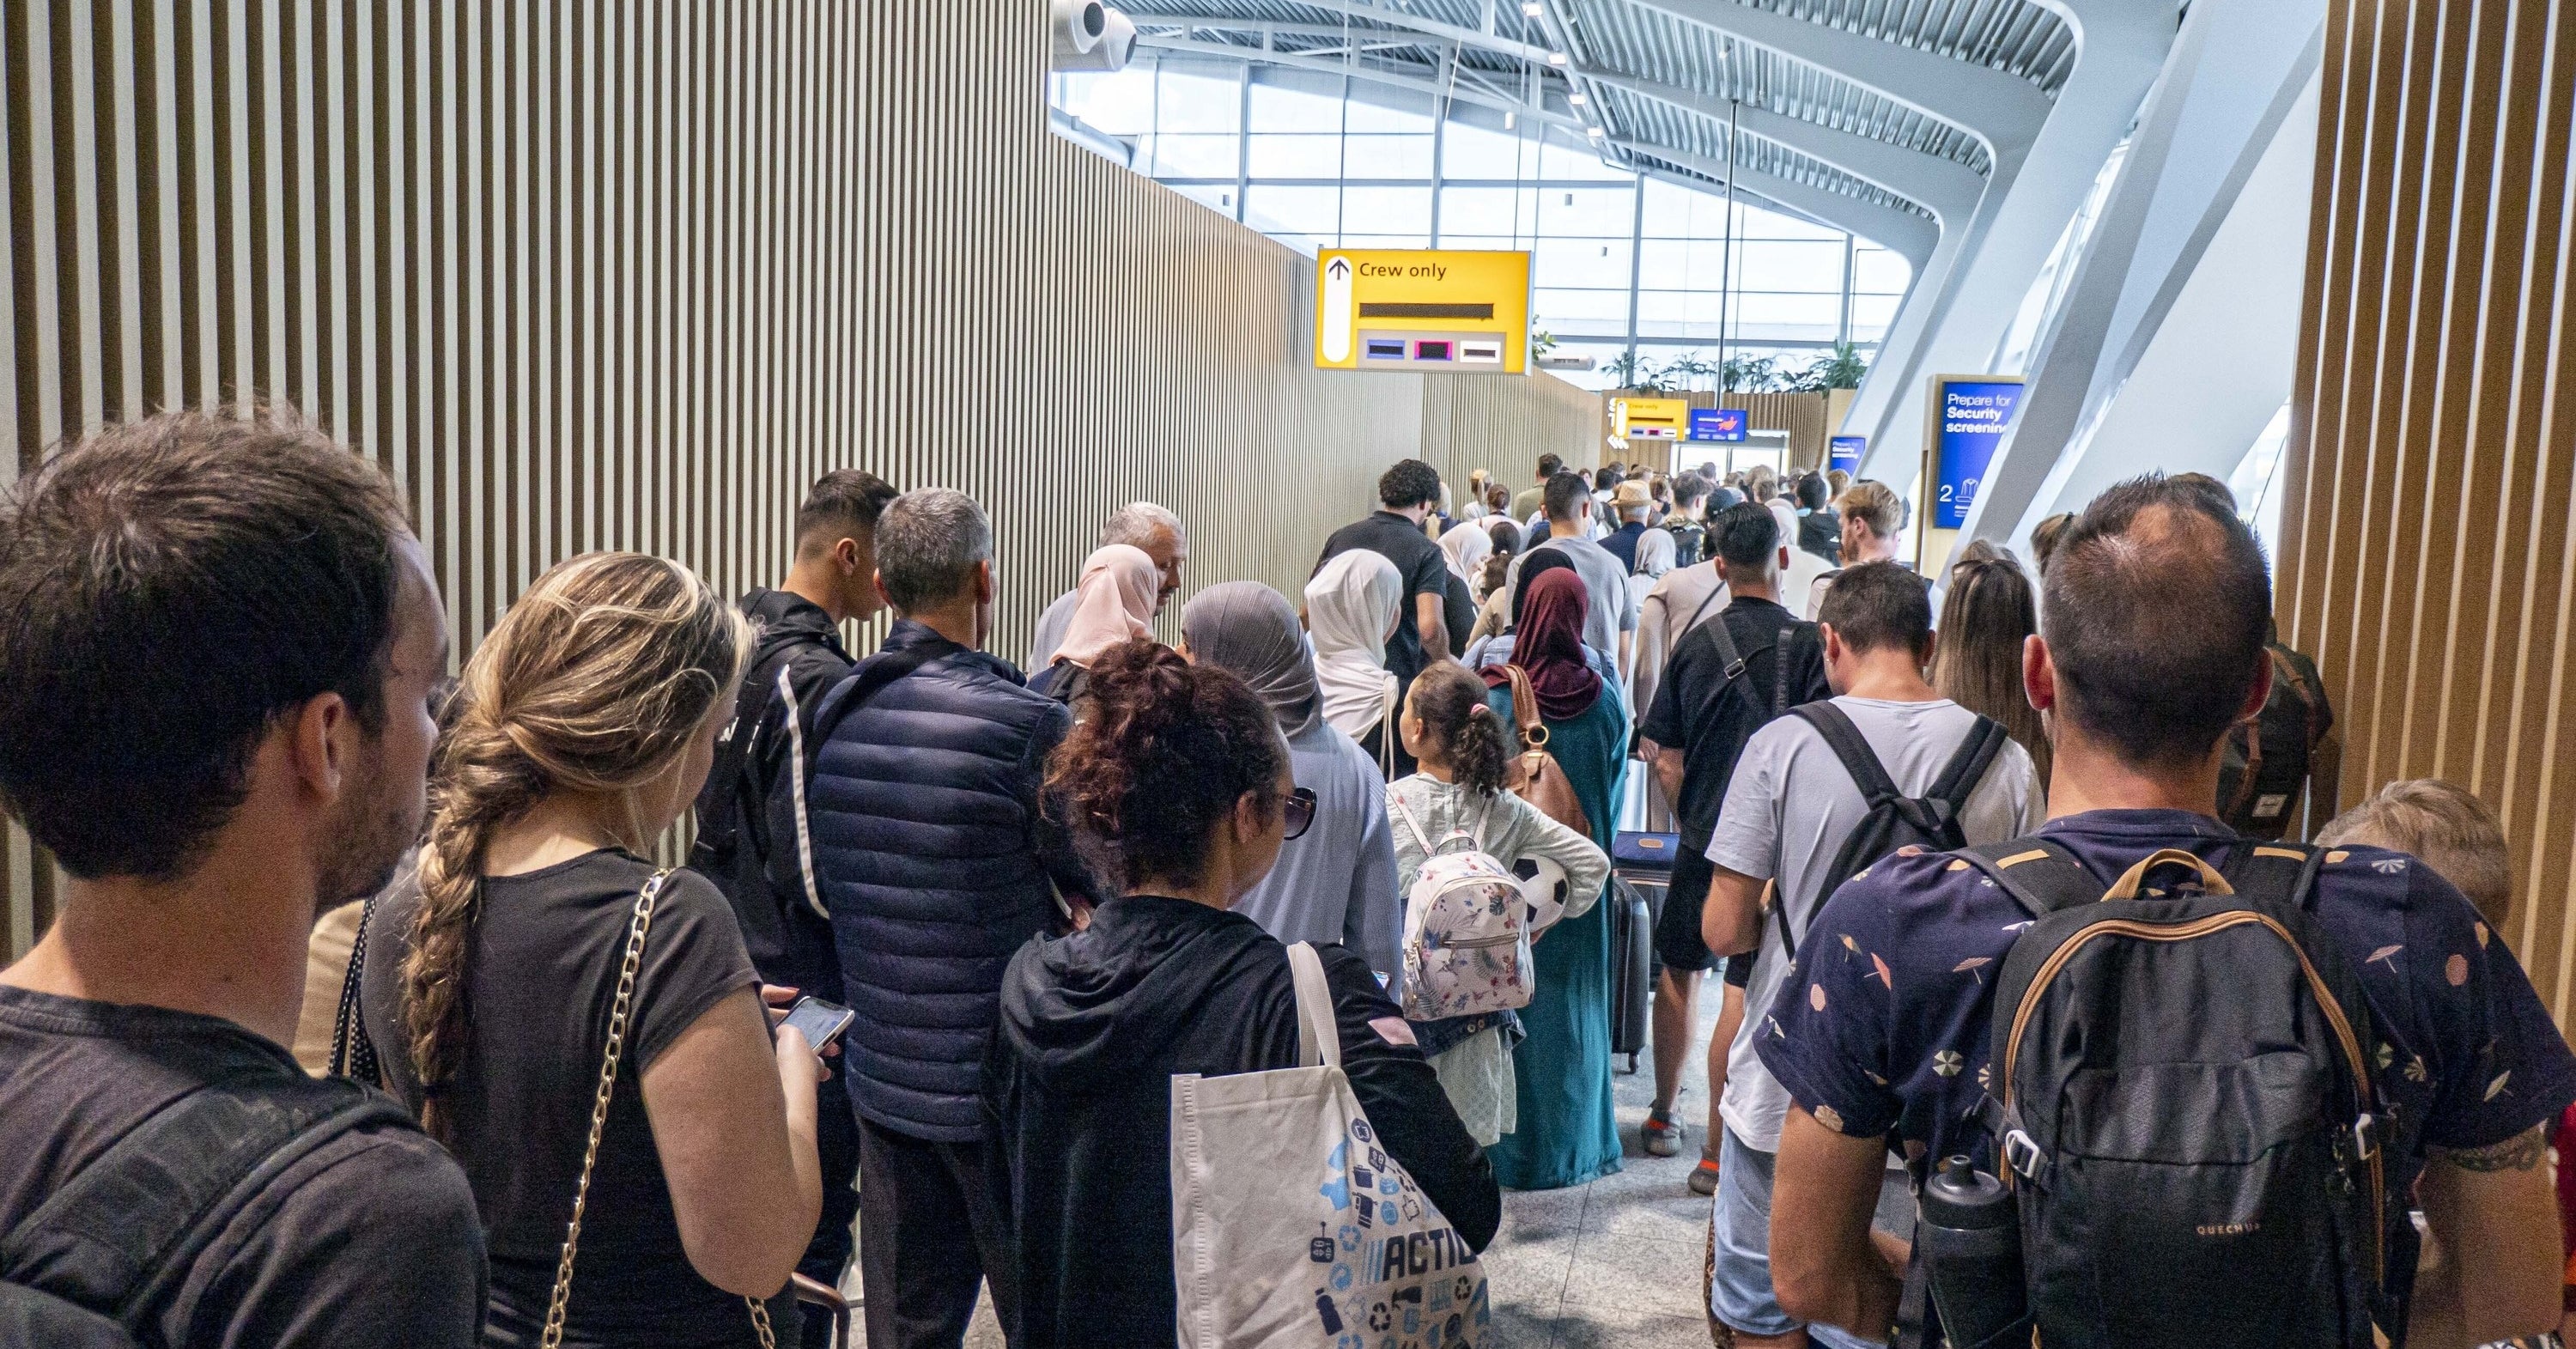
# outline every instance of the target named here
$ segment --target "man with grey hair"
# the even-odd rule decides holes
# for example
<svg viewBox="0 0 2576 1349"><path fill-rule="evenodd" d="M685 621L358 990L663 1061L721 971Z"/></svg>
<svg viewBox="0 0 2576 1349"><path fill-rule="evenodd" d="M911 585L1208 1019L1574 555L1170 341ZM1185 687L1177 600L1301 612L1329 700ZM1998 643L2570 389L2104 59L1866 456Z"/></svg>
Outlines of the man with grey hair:
<svg viewBox="0 0 2576 1349"><path fill-rule="evenodd" d="M860 1137L860 1251L868 1345L901 1349L958 1346L986 1281L1008 1325L1017 1293L987 1172L979 1082L1008 958L1059 915L1057 895L1088 895L1091 883L1064 835L1048 824L1040 803L1043 761L1071 727L1065 706L1027 690L1017 669L980 649L991 633L995 594L991 528L981 508L961 492L933 487L904 494L885 508L875 529L875 585L897 617L880 649L833 689L816 715L816 758L802 831L832 924L852 1021L843 1063Z"/></svg>
<svg viewBox="0 0 2576 1349"><path fill-rule="evenodd" d="M1181 519L1168 509L1149 501L1135 501L1112 514L1099 530L1098 545L1124 544L1138 548L1152 557L1162 576L1155 610L1158 614L1180 586L1180 570L1188 557L1188 538ZM1051 664L1075 609L1076 592L1070 589L1055 599L1038 618L1027 671L1041 671Z"/></svg>

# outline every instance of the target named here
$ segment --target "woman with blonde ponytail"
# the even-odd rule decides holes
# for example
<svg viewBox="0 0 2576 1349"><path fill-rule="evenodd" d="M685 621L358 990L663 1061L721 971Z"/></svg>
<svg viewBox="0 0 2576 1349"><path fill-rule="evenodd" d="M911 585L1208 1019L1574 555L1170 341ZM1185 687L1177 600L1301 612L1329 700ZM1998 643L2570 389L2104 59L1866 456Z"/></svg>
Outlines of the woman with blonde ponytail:
<svg viewBox="0 0 2576 1349"><path fill-rule="evenodd" d="M462 1163L476 1195L492 1263L486 1345L762 1345L767 1317L787 1319L774 1335L793 1344L792 1302L780 1296L815 1227L821 1200L815 1136L816 1053L793 1028L771 1033L735 917L718 889L689 870L661 871L648 857L700 788L751 641L745 622L686 567L631 553L596 553L566 561L538 579L470 658L432 772L432 815L414 882L390 892L370 919L361 997L388 1086Z"/></svg>

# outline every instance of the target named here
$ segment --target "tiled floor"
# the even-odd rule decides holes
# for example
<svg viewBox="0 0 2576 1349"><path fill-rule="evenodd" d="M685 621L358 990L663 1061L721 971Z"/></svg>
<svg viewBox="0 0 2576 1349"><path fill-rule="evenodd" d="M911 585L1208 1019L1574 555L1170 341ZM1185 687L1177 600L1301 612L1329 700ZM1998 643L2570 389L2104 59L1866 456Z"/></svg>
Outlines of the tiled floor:
<svg viewBox="0 0 2576 1349"><path fill-rule="evenodd" d="M1716 1017L1713 981L1703 995L1699 1030L1677 1113L1690 1130L1681 1157L1647 1157L1638 1136L1652 1093L1651 1055L1641 1055L1638 1073L1626 1075L1624 1055L1614 1059L1613 1090L1626 1151L1622 1172L1581 1187L1555 1191L1506 1193L1502 1228L1484 1256L1496 1313L1484 1349L1708 1349L1711 1341L1701 1298L1709 1199L1689 1193L1685 1181L1697 1157L1707 1103L1704 1049ZM1005 1349L988 1304L979 1309L967 1349Z"/></svg>

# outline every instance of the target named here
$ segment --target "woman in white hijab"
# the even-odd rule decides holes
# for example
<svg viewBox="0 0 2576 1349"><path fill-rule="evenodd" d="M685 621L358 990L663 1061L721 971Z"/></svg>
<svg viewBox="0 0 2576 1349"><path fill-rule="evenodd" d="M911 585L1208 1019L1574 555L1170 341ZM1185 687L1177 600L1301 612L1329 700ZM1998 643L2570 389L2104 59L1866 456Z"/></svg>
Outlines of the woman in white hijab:
<svg viewBox="0 0 2576 1349"><path fill-rule="evenodd" d="M1637 541L1634 570L1627 581L1635 602L1639 607L1659 579L1673 569L1677 555L1673 535L1662 528L1649 528Z"/></svg>
<svg viewBox="0 0 2576 1349"><path fill-rule="evenodd" d="M1491 533L1481 521L1462 521L1441 536L1439 543L1446 557L1449 571L1468 585L1472 596L1479 582L1483 564L1494 552Z"/></svg>
<svg viewBox="0 0 2576 1349"><path fill-rule="evenodd" d="M1404 756L1392 726L1398 681L1385 667L1385 645L1398 619L1404 581L1392 562L1376 552L1355 548L1328 561L1306 586L1304 597L1324 720L1356 741L1377 760L1390 778L1412 771L1411 766L1395 767Z"/></svg>
<svg viewBox="0 0 2576 1349"><path fill-rule="evenodd" d="M1110 544L1097 549L1086 561L1077 586L1075 608L1051 665L1028 682L1031 689L1070 704L1080 695L1094 661L1110 649L1135 639L1153 637L1150 625L1161 586L1161 572L1151 556L1132 545Z"/></svg>

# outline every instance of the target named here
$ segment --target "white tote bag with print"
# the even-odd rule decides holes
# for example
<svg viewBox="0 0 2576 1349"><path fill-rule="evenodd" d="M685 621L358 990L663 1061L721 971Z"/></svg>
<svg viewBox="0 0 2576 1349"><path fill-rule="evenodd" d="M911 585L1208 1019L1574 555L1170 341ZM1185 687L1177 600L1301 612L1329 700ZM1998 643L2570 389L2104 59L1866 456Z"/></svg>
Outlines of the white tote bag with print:
<svg viewBox="0 0 2576 1349"><path fill-rule="evenodd" d="M1179 1342L1183 1349L1468 1349L1483 1342L1491 1316L1486 1278L1475 1256L1376 1136L1341 1069L1341 1048L1322 962L1309 944L1288 947L1299 1013L1300 1064L1298 1068L1215 1077L1176 1074L1171 1080L1170 1157Z"/></svg>

